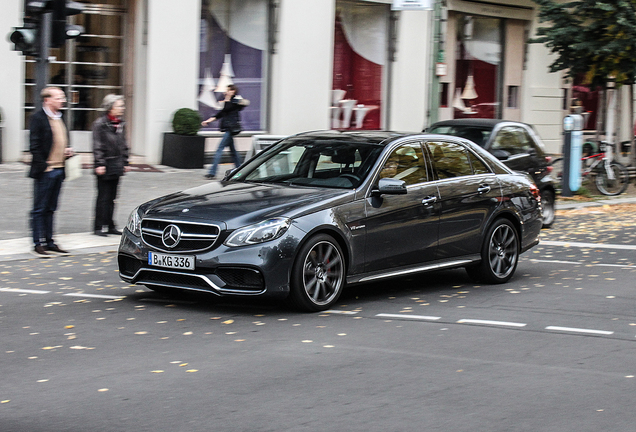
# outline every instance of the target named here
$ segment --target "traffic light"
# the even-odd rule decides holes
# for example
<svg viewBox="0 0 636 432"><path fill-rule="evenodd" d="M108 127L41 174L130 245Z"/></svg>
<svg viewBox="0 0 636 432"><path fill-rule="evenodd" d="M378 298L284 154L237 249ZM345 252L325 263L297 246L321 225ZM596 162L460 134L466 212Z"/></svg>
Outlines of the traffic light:
<svg viewBox="0 0 636 432"><path fill-rule="evenodd" d="M15 45L13 50L20 51L25 55L31 55L36 56L39 51L39 34L41 26L41 18L42 14L47 12L47 7L48 1L35 1L25 0L24 13L24 22L23 27L14 27L13 31L9 36L10 41Z"/></svg>
<svg viewBox="0 0 636 432"><path fill-rule="evenodd" d="M51 41L50 46L55 48L64 45L66 39L75 38L79 36L84 32L83 26L67 24L67 16L75 15L83 12L85 7L82 3L64 0L52 0L53 23L52 24Z"/></svg>

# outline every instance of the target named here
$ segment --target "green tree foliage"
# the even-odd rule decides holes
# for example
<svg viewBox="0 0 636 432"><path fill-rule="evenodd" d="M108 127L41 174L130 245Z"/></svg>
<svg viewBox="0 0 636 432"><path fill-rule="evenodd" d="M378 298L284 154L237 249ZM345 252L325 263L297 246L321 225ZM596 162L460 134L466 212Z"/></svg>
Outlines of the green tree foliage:
<svg viewBox="0 0 636 432"><path fill-rule="evenodd" d="M584 76L586 83L593 88L598 86L605 87L606 82L612 78L620 85L634 83L636 74L636 0L583 0L557 3L553 0L533 0L539 7L539 21L551 25L538 27L537 36L531 42L544 44L558 57L550 66L550 72L565 71L568 77Z"/></svg>

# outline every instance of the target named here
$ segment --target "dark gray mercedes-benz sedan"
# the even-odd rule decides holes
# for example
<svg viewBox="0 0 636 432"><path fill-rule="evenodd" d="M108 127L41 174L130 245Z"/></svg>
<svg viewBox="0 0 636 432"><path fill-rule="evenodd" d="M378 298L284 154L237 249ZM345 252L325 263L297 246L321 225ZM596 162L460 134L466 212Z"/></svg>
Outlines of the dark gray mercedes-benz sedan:
<svg viewBox="0 0 636 432"><path fill-rule="evenodd" d="M332 308L346 285L447 268L465 267L470 276L485 283L504 283L514 275L520 254L537 244L542 221L539 191L527 175L511 171L485 150L467 140L450 136L423 134L402 134L378 131L356 132L321 131L300 134L283 139L227 174L224 180L176 193L142 204L132 212L121 239L118 260L121 279L158 291L187 290L206 292L221 296L263 296L284 299L304 311L320 311Z"/></svg>

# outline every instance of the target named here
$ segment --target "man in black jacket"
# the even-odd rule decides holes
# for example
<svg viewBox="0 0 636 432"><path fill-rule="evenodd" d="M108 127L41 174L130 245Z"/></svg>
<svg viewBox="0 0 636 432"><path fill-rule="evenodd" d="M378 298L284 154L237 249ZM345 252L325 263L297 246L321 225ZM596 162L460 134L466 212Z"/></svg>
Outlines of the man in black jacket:
<svg viewBox="0 0 636 432"><path fill-rule="evenodd" d="M44 258L49 257L53 254L69 254L53 242L53 216L57 206L62 184L65 177L64 164L66 159L72 156L73 152L69 145L69 138L67 130L62 119L61 109L66 101L65 93L59 87L47 87L41 91L42 108L34 113L30 119L30 151L32 155L31 167L28 175L35 180L33 208L31 215L31 224L34 246L33 255Z"/></svg>

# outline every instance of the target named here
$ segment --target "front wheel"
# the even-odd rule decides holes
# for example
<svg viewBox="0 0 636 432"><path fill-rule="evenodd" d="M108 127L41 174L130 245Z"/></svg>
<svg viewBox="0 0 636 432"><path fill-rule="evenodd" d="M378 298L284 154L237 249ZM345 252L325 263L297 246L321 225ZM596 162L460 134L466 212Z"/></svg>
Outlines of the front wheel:
<svg viewBox="0 0 636 432"><path fill-rule="evenodd" d="M291 278L291 286L289 300L292 305L303 310L313 312L327 310L337 301L346 283L346 267L340 246L330 235L320 234L311 238L301 247L293 266Z"/></svg>
<svg viewBox="0 0 636 432"><path fill-rule="evenodd" d="M622 165L616 162L612 162L606 165L603 165L597 170L595 182L596 186L600 193L609 196L613 196L621 194L627 189L629 182L629 174L626 168Z"/></svg>
<svg viewBox="0 0 636 432"><path fill-rule="evenodd" d="M517 266L519 254L519 236L515 228L509 220L505 219L497 219L489 229L482 245L481 256L481 261L478 265L466 267L466 271L474 281L496 284L506 283L513 275Z"/></svg>

